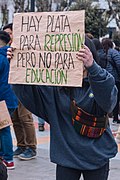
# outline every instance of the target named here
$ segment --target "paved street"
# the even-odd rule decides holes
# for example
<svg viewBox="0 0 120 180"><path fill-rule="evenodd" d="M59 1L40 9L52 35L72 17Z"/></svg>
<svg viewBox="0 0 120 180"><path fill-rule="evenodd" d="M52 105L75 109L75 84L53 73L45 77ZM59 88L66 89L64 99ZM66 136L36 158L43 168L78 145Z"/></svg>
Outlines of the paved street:
<svg viewBox="0 0 120 180"><path fill-rule="evenodd" d="M8 173L9 177L8 180L55 180L55 166L54 164L50 162L49 157L49 126L47 123L45 126L46 130L43 132L38 132L37 127L37 118L34 116L33 116L34 118L36 130L37 138L37 158L29 161L22 161L17 158L14 158L15 162L15 166L16 166L15 170L9 170ZM120 180L120 144L118 144L119 152L116 157L111 160L110 169L111 167L109 178L109 180ZM114 135L118 128L118 125L111 125L112 130L114 134ZM16 146L16 140L15 138L13 128L12 130L13 139L14 145L14 149ZM82 180L82 178L80 179ZM111 120L110 121L111 123Z"/></svg>

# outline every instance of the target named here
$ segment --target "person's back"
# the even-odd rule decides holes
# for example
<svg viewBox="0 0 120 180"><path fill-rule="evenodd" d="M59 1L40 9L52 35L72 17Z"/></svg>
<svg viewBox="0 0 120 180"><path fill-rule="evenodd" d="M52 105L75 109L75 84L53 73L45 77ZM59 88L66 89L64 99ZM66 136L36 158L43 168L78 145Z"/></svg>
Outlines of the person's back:
<svg viewBox="0 0 120 180"><path fill-rule="evenodd" d="M106 69L113 75L116 81L120 81L120 56L119 52L115 49L109 48L107 55L108 61Z"/></svg>
<svg viewBox="0 0 120 180"><path fill-rule="evenodd" d="M103 39L102 43L107 56L107 64L106 68L108 71L109 72L114 76L115 80L115 81L119 81L120 83L120 56L119 52L115 49L113 47L113 42L108 38L104 38L106 39Z"/></svg>
<svg viewBox="0 0 120 180"><path fill-rule="evenodd" d="M93 39L92 40L96 48L99 59L98 65L99 64L102 68L106 68L107 62L107 56L104 50L100 41L98 40L100 39L95 38Z"/></svg>
<svg viewBox="0 0 120 180"><path fill-rule="evenodd" d="M102 68L106 68L107 64L107 58L106 54L103 49L100 49L97 51L99 59L99 64Z"/></svg>
<svg viewBox="0 0 120 180"><path fill-rule="evenodd" d="M118 92L117 103L113 111L113 123L120 123L119 117L118 116L119 112L119 108L120 94L120 54L117 50L113 48L113 43L109 38L105 38L105 40L104 38L102 42L105 52L106 50L107 58L107 63L106 70L113 75L113 76L115 80L116 85L118 89Z"/></svg>

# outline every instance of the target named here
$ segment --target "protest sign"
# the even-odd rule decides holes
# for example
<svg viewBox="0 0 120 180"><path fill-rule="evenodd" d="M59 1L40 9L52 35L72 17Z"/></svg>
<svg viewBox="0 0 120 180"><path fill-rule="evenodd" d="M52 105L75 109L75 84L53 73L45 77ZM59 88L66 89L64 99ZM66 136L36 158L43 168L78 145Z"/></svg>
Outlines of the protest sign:
<svg viewBox="0 0 120 180"><path fill-rule="evenodd" d="M83 9L82 11L54 12L38 12L22 13L18 13L14 15L13 28L13 42L12 47L16 48L14 52L13 58L11 61L9 78L9 82L13 84L37 84L41 85L64 86L82 86L83 69L83 65L81 61L76 58L76 54L84 43L84 19L85 13Z"/></svg>
<svg viewBox="0 0 120 180"><path fill-rule="evenodd" d="M0 101L0 129L2 129L6 127L11 125L12 123L8 110L6 105L5 101Z"/></svg>

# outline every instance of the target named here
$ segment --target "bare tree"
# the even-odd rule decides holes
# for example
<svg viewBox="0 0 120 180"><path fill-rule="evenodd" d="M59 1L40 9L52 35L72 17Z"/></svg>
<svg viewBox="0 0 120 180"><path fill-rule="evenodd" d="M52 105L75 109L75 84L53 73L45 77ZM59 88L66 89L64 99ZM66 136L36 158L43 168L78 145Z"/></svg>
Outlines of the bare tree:
<svg viewBox="0 0 120 180"><path fill-rule="evenodd" d="M43 1L45 0L36 0L36 7L38 12L42 12L47 11L45 12L50 11L51 11L52 0L48 1L50 0Z"/></svg>
<svg viewBox="0 0 120 180"><path fill-rule="evenodd" d="M109 10L108 13L110 17L111 20L114 19L116 20L117 27L118 27L120 31L120 0L107 0L109 6Z"/></svg>
<svg viewBox="0 0 120 180"><path fill-rule="evenodd" d="M3 5L2 4L1 11L3 16L2 21L2 26L8 23L8 13L7 4Z"/></svg>
<svg viewBox="0 0 120 180"><path fill-rule="evenodd" d="M6 0L0 0L0 4L1 14L1 25L0 29L6 24L8 23L8 14L9 10L8 9L8 1Z"/></svg>
<svg viewBox="0 0 120 180"><path fill-rule="evenodd" d="M30 0L25 0L27 1L23 0L13 0L15 5L14 8L15 8L15 12L26 12L30 11Z"/></svg>
<svg viewBox="0 0 120 180"><path fill-rule="evenodd" d="M47 1L43 0L36 0L36 7L38 12L40 12L47 11L45 12L51 11L53 0L45 0ZM54 0L54 2L56 5L56 11L62 11L66 6L67 8L67 0Z"/></svg>

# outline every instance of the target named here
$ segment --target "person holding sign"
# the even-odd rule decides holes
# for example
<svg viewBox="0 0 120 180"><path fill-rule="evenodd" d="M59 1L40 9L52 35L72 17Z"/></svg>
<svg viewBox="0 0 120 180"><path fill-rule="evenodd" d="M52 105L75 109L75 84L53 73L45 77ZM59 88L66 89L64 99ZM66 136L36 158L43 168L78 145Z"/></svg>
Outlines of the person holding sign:
<svg viewBox="0 0 120 180"><path fill-rule="evenodd" d="M76 57L78 60L83 62L84 68L84 72L87 72L83 79L82 87L67 87L31 85L13 85L13 89L20 100L31 112L40 117L46 120L50 125L51 136L50 139L50 157L52 162L57 164L56 171L56 180L76 180L80 179L82 173L85 180L107 180L109 171L109 159L114 157L117 152L117 145L110 129L108 121L107 114L112 111L116 103L117 99L117 90L113 76L104 69L101 68L96 62L95 56L92 55L97 53L95 52L91 52L94 48L92 42L88 39L86 39L85 44L79 51L76 55ZM8 58L12 58L12 52L10 48L8 51Z"/></svg>
<svg viewBox="0 0 120 180"><path fill-rule="evenodd" d="M14 93L12 89L11 88L10 84L8 84L9 66L9 62L6 56L7 56L7 51L8 47L7 45L10 40L10 37L8 33L3 31L0 31L0 101L5 101L9 112L11 116L16 108L17 108L18 104L17 98ZM1 144L0 155L3 159L4 164L6 164L8 170L9 169L14 169L13 152L13 147L11 134L10 129L10 124L9 126L2 128L1 126L0 133L0 142Z"/></svg>

